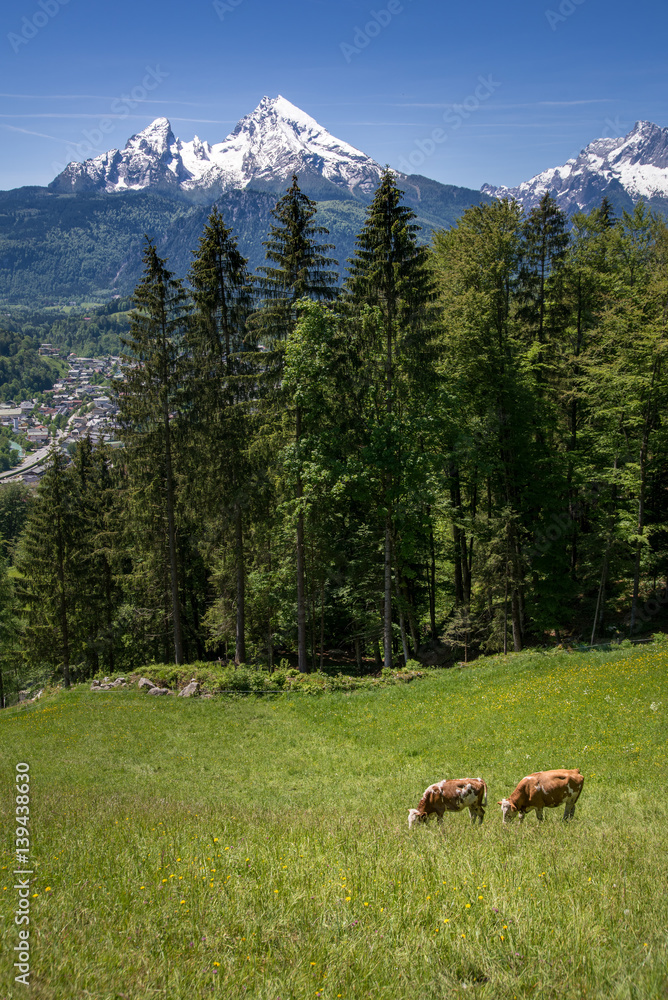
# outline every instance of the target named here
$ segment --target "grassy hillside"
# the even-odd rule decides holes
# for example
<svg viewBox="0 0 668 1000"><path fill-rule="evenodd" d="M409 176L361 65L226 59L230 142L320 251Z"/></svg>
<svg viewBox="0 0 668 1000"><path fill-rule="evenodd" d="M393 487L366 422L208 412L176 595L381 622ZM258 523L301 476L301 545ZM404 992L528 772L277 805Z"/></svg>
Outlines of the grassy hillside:
<svg viewBox="0 0 668 1000"><path fill-rule="evenodd" d="M7 915L13 913L13 783L16 761L30 762L34 882L31 891L32 997L47 1000L165 997L180 998L414 998L660 998L668 990L666 876L668 839L665 794L668 649L664 645L592 654L523 655L486 661L375 692L205 701L150 697L135 690L94 694L82 687L0 715L4 879L0 887ZM503 829L497 801L529 770L579 765L586 781L573 824L563 825L560 810ZM465 815L446 816L442 833L434 824L409 833L406 818L427 784L445 776L483 776L489 784L489 808L483 827L472 829ZM26 993L14 983L11 963L17 928L4 921L0 996L12 1000Z"/></svg>

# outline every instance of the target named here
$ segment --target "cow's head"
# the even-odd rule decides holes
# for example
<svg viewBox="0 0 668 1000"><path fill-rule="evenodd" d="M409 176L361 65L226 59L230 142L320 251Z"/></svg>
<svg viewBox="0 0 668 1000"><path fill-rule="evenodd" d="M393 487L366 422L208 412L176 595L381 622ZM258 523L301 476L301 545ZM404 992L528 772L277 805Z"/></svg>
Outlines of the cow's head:
<svg viewBox="0 0 668 1000"><path fill-rule="evenodd" d="M496 803L502 807L503 819L503 824L508 824L513 821L518 813L517 807L507 799L504 799Z"/></svg>
<svg viewBox="0 0 668 1000"><path fill-rule="evenodd" d="M408 823L409 829L413 828L419 823L426 822L427 818L426 812L425 814L416 809L410 809L408 815Z"/></svg>

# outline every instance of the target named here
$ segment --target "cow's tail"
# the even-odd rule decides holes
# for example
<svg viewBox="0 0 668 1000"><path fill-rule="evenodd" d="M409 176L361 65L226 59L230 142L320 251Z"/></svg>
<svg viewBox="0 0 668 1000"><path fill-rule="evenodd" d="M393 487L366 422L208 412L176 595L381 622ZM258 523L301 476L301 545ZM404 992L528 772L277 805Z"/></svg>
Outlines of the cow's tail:
<svg viewBox="0 0 668 1000"><path fill-rule="evenodd" d="M483 783L482 784L484 789L484 795L482 805L486 807L487 805L487 787L486 783L483 778L478 778L478 780Z"/></svg>

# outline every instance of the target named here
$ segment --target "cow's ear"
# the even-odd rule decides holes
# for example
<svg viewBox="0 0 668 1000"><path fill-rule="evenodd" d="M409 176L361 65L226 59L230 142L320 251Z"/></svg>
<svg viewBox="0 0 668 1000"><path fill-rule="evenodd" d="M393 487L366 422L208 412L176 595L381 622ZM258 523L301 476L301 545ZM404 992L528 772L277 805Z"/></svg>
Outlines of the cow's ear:
<svg viewBox="0 0 668 1000"><path fill-rule="evenodd" d="M502 805L502 801L498 801L497 803L498 805Z"/></svg>

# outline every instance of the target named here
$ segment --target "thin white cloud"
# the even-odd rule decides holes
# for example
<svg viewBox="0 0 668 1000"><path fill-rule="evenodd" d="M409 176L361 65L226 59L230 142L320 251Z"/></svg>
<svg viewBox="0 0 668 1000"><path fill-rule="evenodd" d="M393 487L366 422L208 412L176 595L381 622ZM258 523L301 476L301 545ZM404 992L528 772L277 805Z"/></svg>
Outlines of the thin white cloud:
<svg viewBox="0 0 668 1000"><path fill-rule="evenodd" d="M115 114L103 112L98 114L86 113L50 113L28 114L12 114L0 113L0 118L9 119L68 119L99 119L104 118L122 121L132 119L146 120L146 115L132 114ZM222 120L204 119L185 117L170 117L170 121L176 121L213 124L237 124L237 119Z"/></svg>
<svg viewBox="0 0 668 1000"><path fill-rule="evenodd" d="M37 95L4 93L0 92L0 98L39 100L104 100L108 101L123 100L122 96L114 95L56 94ZM201 102L193 102L144 98L136 103L149 103L178 105L194 107L203 107L212 106L199 103Z"/></svg>
<svg viewBox="0 0 668 1000"><path fill-rule="evenodd" d="M613 98L601 98L599 99L587 99L568 101L542 101L526 103L501 104L495 102L493 106L495 110L510 110L527 109L541 107L569 107L613 102ZM414 108L447 109L456 107L458 102L442 102L432 103L410 102L402 103L387 103L381 106L402 108L409 107Z"/></svg>
<svg viewBox="0 0 668 1000"><path fill-rule="evenodd" d="M0 122L0 127L25 134L32 135L60 142L63 140L47 134L46 134L7 124L3 122Z"/></svg>

